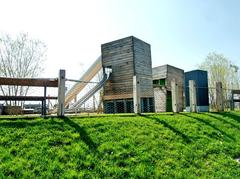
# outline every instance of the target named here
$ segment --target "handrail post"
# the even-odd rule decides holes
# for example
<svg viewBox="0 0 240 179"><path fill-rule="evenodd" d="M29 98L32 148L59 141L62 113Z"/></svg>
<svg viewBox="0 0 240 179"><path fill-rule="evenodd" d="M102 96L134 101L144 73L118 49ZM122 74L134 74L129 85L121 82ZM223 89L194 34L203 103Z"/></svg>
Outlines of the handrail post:
<svg viewBox="0 0 240 179"><path fill-rule="evenodd" d="M65 94L65 70L61 70L59 71L58 86L58 108L57 115L60 117L64 117L64 113L65 109L64 110Z"/></svg>

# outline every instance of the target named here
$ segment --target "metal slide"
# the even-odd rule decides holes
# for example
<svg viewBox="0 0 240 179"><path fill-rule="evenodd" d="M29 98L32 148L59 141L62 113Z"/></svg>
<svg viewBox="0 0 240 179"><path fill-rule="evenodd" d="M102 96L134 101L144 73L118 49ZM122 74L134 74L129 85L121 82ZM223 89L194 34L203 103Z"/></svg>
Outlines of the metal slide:
<svg viewBox="0 0 240 179"><path fill-rule="evenodd" d="M108 80L111 73L107 74L105 73L102 80L95 86L82 97L75 103L72 105L70 109L76 109L80 107L99 90L104 86L107 80Z"/></svg>
<svg viewBox="0 0 240 179"><path fill-rule="evenodd" d="M75 84L67 93L65 97L65 107L67 107L72 100L80 93L87 84L83 82L90 82L91 79L102 69L101 56L97 58L97 59L90 67L82 76L79 80L79 81L83 81Z"/></svg>

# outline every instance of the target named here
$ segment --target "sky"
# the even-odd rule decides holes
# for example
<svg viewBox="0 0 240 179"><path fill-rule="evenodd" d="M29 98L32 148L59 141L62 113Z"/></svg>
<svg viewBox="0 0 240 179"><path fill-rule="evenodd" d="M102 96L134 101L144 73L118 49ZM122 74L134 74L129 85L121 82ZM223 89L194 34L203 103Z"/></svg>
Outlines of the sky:
<svg viewBox="0 0 240 179"><path fill-rule="evenodd" d="M198 65L204 60L208 53L213 51L223 54L227 57L234 63L240 66L240 10L240 1L236 0L131 0L20 0L0 0L0 33L6 33L15 35L21 32L28 33L30 37L43 41L48 46L47 55L47 59L44 65L45 70L41 77L57 77L59 69L65 69L67 78L79 79L83 73L97 58L101 53L101 44L132 35L150 44L151 46L152 60L153 68L160 65L169 64L181 68L187 71L196 69Z"/></svg>

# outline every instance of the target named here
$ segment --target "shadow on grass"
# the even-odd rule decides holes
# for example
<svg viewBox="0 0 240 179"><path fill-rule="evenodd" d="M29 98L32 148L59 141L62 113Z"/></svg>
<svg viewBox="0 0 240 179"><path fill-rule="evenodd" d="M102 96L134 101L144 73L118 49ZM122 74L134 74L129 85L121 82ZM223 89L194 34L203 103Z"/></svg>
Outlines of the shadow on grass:
<svg viewBox="0 0 240 179"><path fill-rule="evenodd" d="M148 119L153 120L158 123L163 125L165 127L169 129L181 137L184 141L184 142L189 143L193 141L186 135L169 124L165 121L161 119L160 119L157 117L145 115L140 115L143 117Z"/></svg>
<svg viewBox="0 0 240 179"><path fill-rule="evenodd" d="M90 115L86 114L72 115L71 115L66 116L72 119L77 118L79 119L80 118L103 118L118 117L135 117L139 116L133 113L115 113L113 114L88 114Z"/></svg>
<svg viewBox="0 0 240 179"><path fill-rule="evenodd" d="M43 121L24 121L20 120L20 121L15 120L11 121L13 120L9 120L2 122L1 120L0 123L0 128L25 128L30 126L31 127L41 125L43 124Z"/></svg>
<svg viewBox="0 0 240 179"><path fill-rule="evenodd" d="M90 150L95 151L97 150L97 146L88 135L84 128L80 126L69 118L68 117L64 117L63 120L64 122L70 126L75 129L75 131L79 133L80 137L81 140L88 146Z"/></svg>
<svg viewBox="0 0 240 179"><path fill-rule="evenodd" d="M9 121L24 120L29 120L27 121L35 120L41 117L39 116L0 116L0 121L5 121L3 120Z"/></svg>
<svg viewBox="0 0 240 179"><path fill-rule="evenodd" d="M240 116L230 112L225 112L223 113L216 113L219 115L223 117L227 117L232 119L240 123Z"/></svg>
<svg viewBox="0 0 240 179"><path fill-rule="evenodd" d="M0 129L1 127L8 128L22 128L38 126L42 126L42 127L47 125L52 126L52 124L58 124L58 125L60 124L55 121L52 119L57 119L59 118L55 117L50 116L50 117L43 118L37 117L30 117L22 118L24 117L18 118L4 118L0 119Z"/></svg>
<svg viewBox="0 0 240 179"><path fill-rule="evenodd" d="M213 115L214 113L213 114L211 113L202 113L202 114L215 119L227 124L228 124L235 128L240 129L240 127L229 121L226 120L226 118L225 120L223 116L217 116ZM215 114L219 115L219 113L217 113Z"/></svg>
<svg viewBox="0 0 240 179"><path fill-rule="evenodd" d="M219 132L225 136L226 136L232 140L235 141L235 138L234 138L226 133L222 130L218 128L212 124L207 121L204 120L200 118L184 113L179 114L182 115L186 117L195 119L200 122L205 124L206 125L210 126L210 127Z"/></svg>

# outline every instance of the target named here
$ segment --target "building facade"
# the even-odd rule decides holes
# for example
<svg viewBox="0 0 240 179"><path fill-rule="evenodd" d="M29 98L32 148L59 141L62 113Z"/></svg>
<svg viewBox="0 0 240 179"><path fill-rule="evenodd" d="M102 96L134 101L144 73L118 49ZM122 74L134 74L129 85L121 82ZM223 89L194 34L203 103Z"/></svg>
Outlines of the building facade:
<svg viewBox="0 0 240 179"><path fill-rule="evenodd" d="M103 88L103 95L104 113L129 113L133 112L133 76L137 76L139 80L141 104L141 112L154 112L154 99L152 79L152 71L151 50L149 44L135 37L131 36L101 45L102 63L103 69L111 69L112 73L107 83Z"/></svg>
<svg viewBox="0 0 240 179"><path fill-rule="evenodd" d="M155 110L157 112L171 112L172 110L172 103L171 84L171 80L175 80L178 85L178 92L179 100L178 98L179 104L179 111L183 111L184 104L183 103L184 99L183 95L184 87L183 88L184 82L184 70L174 67L170 65L162 65L164 66L160 66L153 68L153 84L154 90Z"/></svg>
<svg viewBox="0 0 240 179"><path fill-rule="evenodd" d="M207 71L201 70L194 70L185 73L185 87L186 105L186 110L189 111L190 111L190 107L189 90L189 80L194 80L196 85L196 89L197 107L197 111L200 112L205 112L209 111L209 105L208 86L208 76Z"/></svg>

